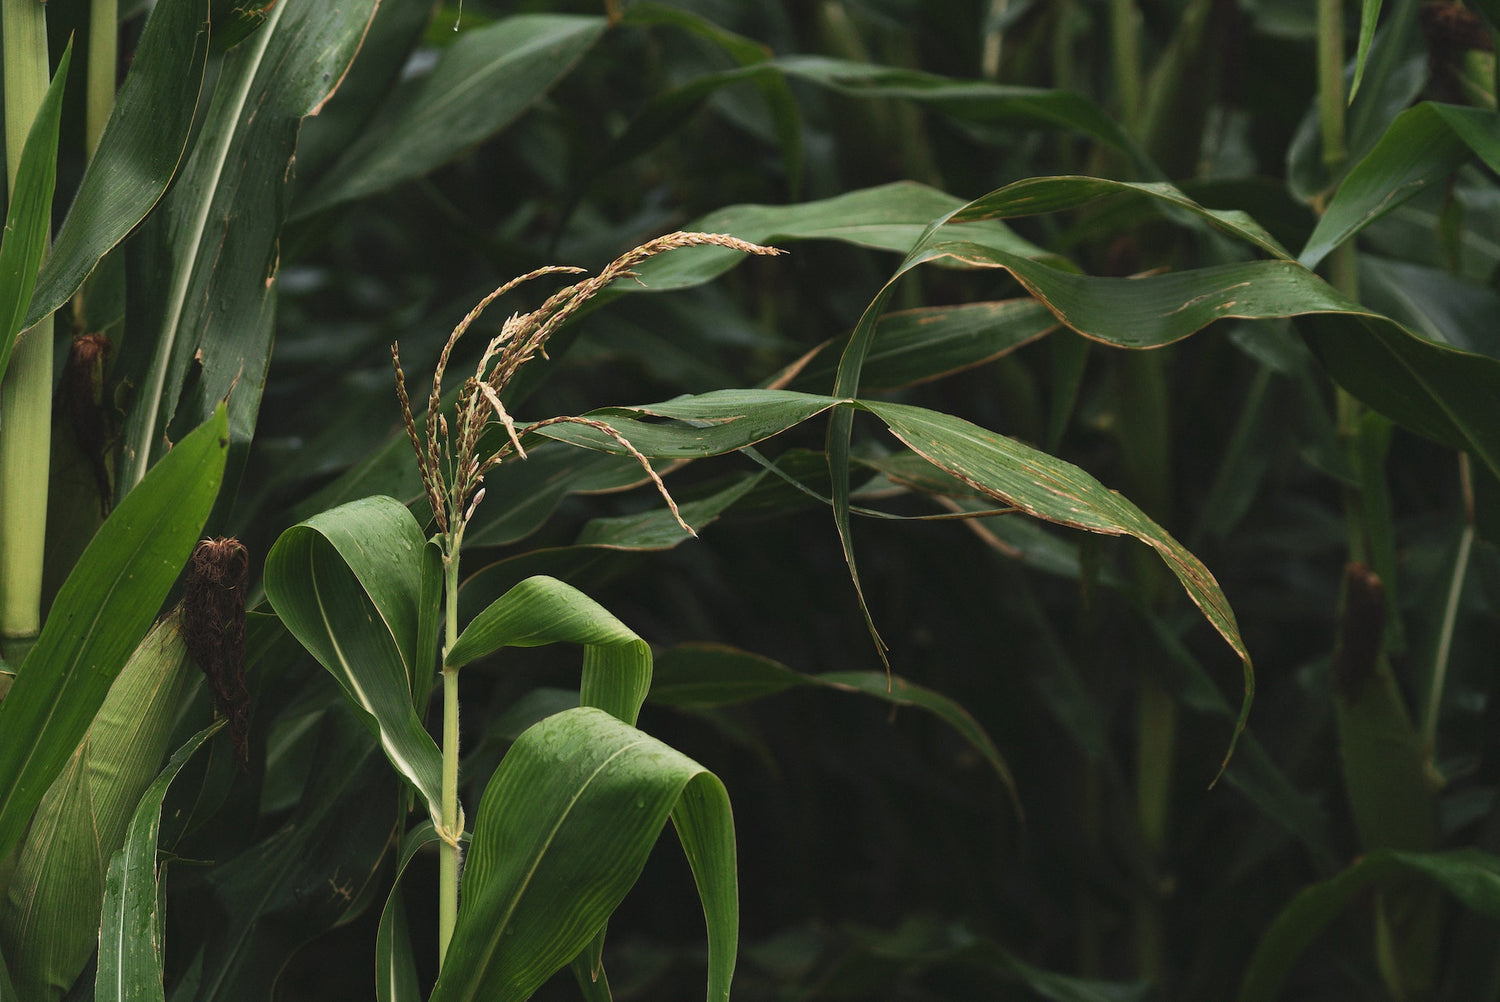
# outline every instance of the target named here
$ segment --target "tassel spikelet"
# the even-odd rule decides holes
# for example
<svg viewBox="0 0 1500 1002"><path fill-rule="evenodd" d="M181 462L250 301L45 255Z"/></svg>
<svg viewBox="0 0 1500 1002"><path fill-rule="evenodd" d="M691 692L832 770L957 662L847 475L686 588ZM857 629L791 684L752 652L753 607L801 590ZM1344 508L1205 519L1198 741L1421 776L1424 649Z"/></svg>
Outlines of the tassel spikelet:
<svg viewBox="0 0 1500 1002"><path fill-rule="evenodd" d="M689 246L717 246L755 255L777 255L785 252L722 234L676 232L659 237L629 251L595 275L559 290L532 312L511 315L487 345L472 376L464 381L452 425L441 411L442 382L455 344L491 303L520 285L550 274L583 274L582 268L547 266L510 280L483 298L455 327L440 352L428 400L423 433L419 435L396 345L391 346L396 388L404 426L415 453L428 500L441 534L459 537L483 494L482 485L485 474L510 455L525 459L522 436L546 426L567 423L584 425L607 435L638 460L684 531L695 535L648 459L615 428L601 421L577 416L556 417L519 427L501 402L503 391L522 366L545 350L547 340L591 299L619 278L638 278L631 268L658 254ZM477 455L482 433L493 422L505 428L506 442L490 456Z"/></svg>

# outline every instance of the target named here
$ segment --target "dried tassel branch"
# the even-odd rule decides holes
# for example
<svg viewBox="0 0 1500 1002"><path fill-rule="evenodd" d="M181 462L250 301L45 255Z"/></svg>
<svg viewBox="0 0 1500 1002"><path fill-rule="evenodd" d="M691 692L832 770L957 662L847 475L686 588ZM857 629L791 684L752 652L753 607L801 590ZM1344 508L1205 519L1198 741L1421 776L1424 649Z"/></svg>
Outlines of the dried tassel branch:
<svg viewBox="0 0 1500 1002"><path fill-rule="evenodd" d="M573 423L591 427L610 437L639 461L684 530L696 536L647 458L618 431L604 422L580 417L556 417L520 429L502 403L501 394L519 369L538 354L545 356L546 341L599 292L623 277L639 280L631 268L656 255L675 249L697 246L718 246L748 254L775 255L785 252L722 234L676 232L651 240L614 260L598 274L557 291L532 312L510 316L485 348L474 374L464 384L452 427L441 411L442 382L455 344L492 302L520 285L548 274L582 274L581 268L548 265L511 280L489 293L455 326L440 352L428 401L422 437L418 435L396 344L391 347L403 424L415 452L427 497L442 535L452 538L461 533L481 495L484 474L512 452L524 459L521 435L552 424ZM492 421L503 425L509 441L492 455L481 458L476 454L483 431Z"/></svg>

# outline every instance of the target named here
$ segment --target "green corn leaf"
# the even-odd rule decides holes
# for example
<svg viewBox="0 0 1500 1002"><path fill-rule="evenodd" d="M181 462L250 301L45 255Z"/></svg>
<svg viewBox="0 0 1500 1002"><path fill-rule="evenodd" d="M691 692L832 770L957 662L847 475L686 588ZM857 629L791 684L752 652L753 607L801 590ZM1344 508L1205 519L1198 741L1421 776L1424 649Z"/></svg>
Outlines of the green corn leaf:
<svg viewBox="0 0 1500 1002"><path fill-rule="evenodd" d="M1040 303L1030 297L941 307L926 307L889 313L880 318L863 368L862 383L866 391L895 389L948 376L993 361L1058 329L1058 320ZM800 370L790 387L807 390L827 389L833 385L837 361L831 349L839 345L832 341Z"/></svg>
<svg viewBox="0 0 1500 1002"><path fill-rule="evenodd" d="M334 675L357 714L378 737L389 762L417 788L434 820L441 818L441 754L418 717L412 694L424 694L431 681L433 649L420 647L424 634L436 635L429 611L440 603L441 575L430 565L439 558L406 508L392 498L378 497L352 502L297 524L283 533L266 558L265 585L268 600L291 632Z"/></svg>
<svg viewBox="0 0 1500 1002"><path fill-rule="evenodd" d="M1002 781L1019 810L1019 799L1011 770L986 732L962 706L945 696L901 677L880 672L837 672L809 675L793 670L773 660L727 646L711 644L683 644L664 653L657 662L657 671L649 698L651 702L680 707L711 708L733 705L796 688L819 687L863 694L896 706L914 706L942 720L984 757Z"/></svg>
<svg viewBox="0 0 1500 1002"><path fill-rule="evenodd" d="M1242 660L1244 693L1234 736L1244 729L1255 689L1252 662L1227 599L1213 576L1198 559L1129 501L1107 488L1078 467L953 416L908 405L863 400L860 405L881 419L902 442L933 464L982 490L985 494L1047 521L1108 535L1131 535L1152 548L1177 578L1192 601Z"/></svg>
<svg viewBox="0 0 1500 1002"><path fill-rule="evenodd" d="M203 1002L241 1002L276 999L289 989L282 975L291 960L307 943L362 914L377 899L375 888L389 871L388 858L394 848L410 801L366 730L342 704L335 704L323 718L309 755L311 771L295 811L278 828L237 855L216 865L204 880L220 918L202 931L203 959L200 982L193 997Z"/></svg>
<svg viewBox="0 0 1500 1002"><path fill-rule="evenodd" d="M140 797L156 775L171 738L181 696L195 672L188 661L178 613L159 620L122 669L73 758L42 799L18 857L0 920L0 937L15 961L12 977L36 1000L58 998L76 980L98 943L100 901L109 859L119 848Z"/></svg>
<svg viewBox="0 0 1500 1002"><path fill-rule="evenodd" d="M171 782L201 745L224 725L221 720L197 733L173 755L163 770L144 792L130 820L123 847L112 856L104 889L103 917L99 930L99 957L94 996L95 1002L164 1002L163 963L157 853L163 801Z"/></svg>
<svg viewBox="0 0 1500 1002"><path fill-rule="evenodd" d="M32 123L22 153L7 207L3 238L0 242L0 380L4 377L12 351L20 333L31 324L22 322L35 286L50 232L52 203L55 186L62 99L72 51L70 42Z"/></svg>
<svg viewBox="0 0 1500 1002"><path fill-rule="evenodd" d="M375 978L377 1002L422 1002L401 888L408 864L420 849L439 844L440 840L430 821L426 821L404 836L393 884L381 913L377 929L375 955Z"/></svg>
<svg viewBox="0 0 1500 1002"><path fill-rule="evenodd" d="M678 130L720 85L720 74L710 74L651 100L600 160L610 170L657 143L664 135ZM709 41L742 67L757 67L771 60L771 50L757 41L730 32L694 12L653 2L636 2L625 10L620 23L645 27L669 26ZM784 162L789 187L795 199L803 173L803 147L800 109L785 77L753 70L751 75L763 98ZM737 79L741 71L734 70L729 72Z"/></svg>
<svg viewBox="0 0 1500 1002"><path fill-rule="evenodd" d="M1170 218L1188 222L1202 221L1279 259L1291 260L1292 256L1269 232L1246 213L1236 210L1211 210L1191 199L1175 186L1164 182L1147 183L1127 182L1080 176L1056 176L1021 180L996 190L969 203L952 215L950 222L958 223L1022 217L1077 208L1111 197L1140 199L1157 207Z"/></svg>
<svg viewBox="0 0 1500 1002"><path fill-rule="evenodd" d="M836 398L786 391L756 390L723 390L678 398L658 404L627 408L612 408L591 412L589 417L605 421L620 431L642 454L653 458L700 458L735 451L774 436L837 404ZM628 452L608 434L584 425L557 424L540 429L537 434L583 447L620 454ZM673 423L655 423L649 418L675 418Z"/></svg>
<svg viewBox="0 0 1500 1002"><path fill-rule="evenodd" d="M465 543L474 546L494 546L512 543L530 535L548 519L565 497L572 493L620 490L640 483L645 474L634 457L582 451L559 443L543 442L534 447L528 446L526 460L508 460L498 472L487 478L485 502L477 508L475 518L465 530ZM410 448L403 437L400 444Z"/></svg>
<svg viewBox="0 0 1500 1002"><path fill-rule="evenodd" d="M11 975L17 989L36 1002L56 1002L70 988L91 953L98 926L107 857L102 856L100 841L92 827L94 813L88 776L89 762L86 743L70 760L44 797L10 884L0 920L0 932L7 953L16 958Z"/></svg>
<svg viewBox="0 0 1500 1002"><path fill-rule="evenodd" d="M1302 251L1299 261L1314 269L1332 250L1372 223L1432 185L1445 184L1455 170L1474 154L1493 170L1500 170L1500 118L1494 111L1425 102L1398 114L1372 150L1350 170Z"/></svg>
<svg viewBox="0 0 1500 1002"><path fill-rule="evenodd" d="M1146 154L1121 126L1089 100L1067 90L1000 85L986 81L953 79L919 71L812 55L784 57L773 62L774 68L797 80L811 82L851 97L900 98L930 105L955 119L980 125L998 125L1071 130L1089 136L1130 155L1143 172L1160 176Z"/></svg>
<svg viewBox="0 0 1500 1002"><path fill-rule="evenodd" d="M228 410L221 404L212 419L184 438L111 514L59 591L36 645L32 648L0 710L0 729L7 737L0 745L0 857L14 848L39 801L86 733L110 686L143 635L192 549L219 490L228 442Z"/></svg>
<svg viewBox="0 0 1500 1002"><path fill-rule="evenodd" d="M564 15L525 15L506 18L462 35L443 55L431 73L403 84L383 107L381 113L297 207L299 216L364 196L424 174L504 128L547 93L601 37L607 24L605 18Z"/></svg>
<svg viewBox="0 0 1500 1002"><path fill-rule="evenodd" d="M44 266L28 311L27 325L57 310L80 286L102 258L125 238L158 202L174 176L185 151L203 83L209 39L207 0L160 0L150 14L100 140Z"/></svg>
<svg viewBox="0 0 1500 1002"><path fill-rule="evenodd" d="M457 927L430 1002L483 999L487 1002L521 1002L590 944L636 880L669 815L672 819L697 883L708 926L708 1000L727 1001L737 953L738 909L734 832L727 793L717 778L683 755L599 709L582 707L557 714L528 729L510 750L487 787L479 809L464 875Z"/></svg>
<svg viewBox="0 0 1500 1002"><path fill-rule="evenodd" d="M116 369L135 387L135 402L125 420L119 484L127 491L185 427L196 425L226 395L230 402L232 450L229 480L236 482L257 417L268 364L281 259L278 242L285 214L299 128L337 88L377 7L376 0L351 0L332 5L316 0L284 0L267 9L265 22L224 57L210 102L191 150L163 200L134 238L129 281L135 295Z"/></svg>
<svg viewBox="0 0 1500 1002"><path fill-rule="evenodd" d="M961 199L916 182L903 181L850 192L822 200L791 205L736 205L717 210L690 223L690 229L707 232L723 232L761 244L778 244L798 240L835 240L858 246L906 254L923 235L932 221L960 210L966 203ZM621 284L616 288L628 291L632 288L659 291L690 287L707 282L740 264L745 255L730 249L710 246L678 249L655 257L637 267L641 286ZM974 227L975 239L1029 257L1068 267L1066 260L1036 246L998 222L988 221Z"/></svg>
<svg viewBox="0 0 1500 1002"><path fill-rule="evenodd" d="M1279 997L1285 981L1311 941L1337 917L1357 893L1370 886L1398 886L1416 876L1432 882L1468 908L1492 919L1500 919L1500 858L1473 848L1427 853L1382 849L1370 852L1335 877L1306 887L1285 907L1260 940L1242 980L1238 996L1239 1002L1269 1002Z"/></svg>
<svg viewBox="0 0 1500 1002"><path fill-rule="evenodd" d="M1382 5L1382 0L1363 0L1359 37L1356 48L1356 64L1348 100L1352 103L1361 83L1364 73L1367 59Z"/></svg>
<svg viewBox="0 0 1500 1002"><path fill-rule="evenodd" d="M652 659L649 646L632 631L581 591L551 577L532 577L516 585L478 614L465 628L446 657L447 667L457 668L506 646L531 647L560 642L579 643L585 647L581 704L600 708L633 725L652 682Z"/></svg>

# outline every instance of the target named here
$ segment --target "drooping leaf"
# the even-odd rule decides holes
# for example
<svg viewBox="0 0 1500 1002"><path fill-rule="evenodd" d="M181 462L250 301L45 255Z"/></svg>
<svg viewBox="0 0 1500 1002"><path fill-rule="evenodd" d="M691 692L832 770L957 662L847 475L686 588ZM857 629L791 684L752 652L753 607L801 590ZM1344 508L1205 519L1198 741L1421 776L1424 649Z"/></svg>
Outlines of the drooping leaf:
<svg viewBox="0 0 1500 1002"><path fill-rule="evenodd" d="M549 91L601 37L607 24L603 17L542 14L510 17L466 33L447 49L430 74L404 83L386 103L378 117L296 207L301 216L376 192L399 182L421 176L503 128Z"/></svg>
<svg viewBox="0 0 1500 1002"><path fill-rule="evenodd" d="M1059 176L1024 179L1005 186L968 203L950 218L955 223L1022 217L1072 209L1112 197L1138 198L1157 205L1170 216L1190 220L1200 220L1281 260L1291 260L1291 255L1268 231L1243 211L1208 209L1187 196L1178 187L1165 182L1142 183L1078 176Z"/></svg>
<svg viewBox="0 0 1500 1002"><path fill-rule="evenodd" d="M392 498L376 497L352 502L297 524L283 533L267 556L265 576L267 598L289 630L336 677L357 714L376 735L390 763L418 790L432 818L441 818L441 754L419 721L412 694L423 691L418 681L431 678L433 651L419 648L425 609L439 605L441 577L426 566L438 557L405 507Z"/></svg>
<svg viewBox="0 0 1500 1002"><path fill-rule="evenodd" d="M853 97L902 98L928 104L959 120L981 124L1066 129L1085 134L1130 155L1144 172L1157 173L1144 152L1122 127L1088 99L1067 90L1000 85L986 81L953 79L919 71L811 55L782 57L772 64L776 69L796 79L814 83Z"/></svg>
<svg viewBox="0 0 1500 1002"><path fill-rule="evenodd" d="M926 307L888 313L880 319L864 366L862 382L866 390L894 389L939 378L994 360L1059 328L1056 318L1037 300L1024 298L941 307ZM791 387L811 390L831 388L837 367L831 351L825 348L799 372Z"/></svg>
<svg viewBox="0 0 1500 1002"><path fill-rule="evenodd" d="M130 820L123 847L112 856L104 889L103 914L99 932L99 958L94 991L95 1002L164 1002L163 958L157 853L163 801L168 788L186 762L224 723L219 721L198 732L174 754L142 796Z"/></svg>
<svg viewBox="0 0 1500 1002"><path fill-rule="evenodd" d="M683 644L663 653L657 662L657 672L649 698L651 702L672 706L712 708L740 703L796 688L819 687L863 694L897 706L914 706L939 718L981 754L1003 781L1014 803L1020 804L1010 769L986 732L963 707L948 697L898 676L877 672L835 672L812 675L795 671L778 662L744 651L715 644Z"/></svg>
<svg viewBox="0 0 1500 1002"><path fill-rule="evenodd" d="M17 337L29 324L23 323L50 232L52 200L55 188L62 99L72 52L70 43L46 92L29 129L7 205L3 239L0 243L0 380L4 377Z"/></svg>
<svg viewBox="0 0 1500 1002"><path fill-rule="evenodd" d="M774 244L807 239L836 240L863 247L906 253L922 237L929 224L964 207L964 200L915 182L896 182L815 201L789 205L736 205L715 211L690 223L693 229L708 232L724 232L753 242ZM739 264L745 255L723 247L696 247L677 250L656 257L636 268L643 288L654 291L682 288L705 283ZM1010 249L1016 254L1066 265L1065 260L1039 248L996 221L982 222L972 231L977 241Z"/></svg>
<svg viewBox="0 0 1500 1002"><path fill-rule="evenodd" d="M655 458L700 458L735 451L775 435L835 405L836 398L786 391L754 390L725 390L690 396L643 407L615 408L592 412L588 416L603 420L621 432L642 454ZM584 425L558 424L539 429L536 434L588 448L626 455L626 450L606 433ZM672 423L652 422L648 418L674 418Z"/></svg>
<svg viewBox="0 0 1500 1002"><path fill-rule="evenodd" d="M576 588L550 577L532 577L514 586L483 610L466 626L446 656L446 667L455 669L506 646L530 647L562 642L583 644L585 651L580 697L582 705L602 708L627 723L634 724L651 684L652 658L649 646L614 616Z"/></svg>
<svg viewBox="0 0 1500 1002"><path fill-rule="evenodd" d="M697 883L708 926L708 999L726 1002L735 965L738 935L738 899L733 828L727 794L719 780L693 761L599 709L582 707L552 716L526 731L511 749L487 787L479 809L464 874L457 926L430 1002L483 999L498 1002L520 1002L588 946L636 880L668 816L672 818Z"/></svg>
<svg viewBox="0 0 1500 1002"><path fill-rule="evenodd" d="M278 240L284 216L298 130L338 86L377 7L376 0L356 0L330 5L314 0L285 0L268 9L264 24L226 55L194 146L159 208L139 231L131 261L126 339L117 367L136 390L123 431L119 491L129 490L181 429L196 424L227 395L234 452L231 480L236 479L256 420L269 357L280 259Z"/></svg>
<svg viewBox="0 0 1500 1002"><path fill-rule="evenodd" d="M228 441L227 411L221 404L212 419L186 437L112 513L58 593L39 638L0 709L0 729L7 737L0 745L0 854L8 853L18 841L37 804L85 734L114 679L145 632L190 553L218 492Z"/></svg>
<svg viewBox="0 0 1500 1002"><path fill-rule="evenodd" d="M1236 738L1245 725L1255 688L1252 662L1227 599L1213 576L1201 562L1128 500L1108 489L1078 467L952 416L908 405L863 400L861 406L878 416L900 440L929 461L981 490L988 495L1044 520L1108 535L1130 535L1154 549L1177 578L1192 601L1241 658L1243 665L1244 695L1235 731Z"/></svg>
<svg viewBox="0 0 1500 1002"><path fill-rule="evenodd" d="M1337 876L1303 889L1283 910L1261 938L1240 985L1239 1002L1270 1002L1280 996L1281 987L1311 941L1339 915L1354 895L1366 887L1396 884L1416 876L1433 882L1468 908L1494 919L1500 919L1500 859L1479 850L1469 848L1429 853L1407 852L1383 849L1368 853Z"/></svg>
<svg viewBox="0 0 1500 1002"><path fill-rule="evenodd" d="M106 125L44 267L28 310L28 325L58 309L83 283L103 257L113 249L149 214L171 182L185 151L203 83L209 41L208 0L162 0L155 5L147 21Z"/></svg>

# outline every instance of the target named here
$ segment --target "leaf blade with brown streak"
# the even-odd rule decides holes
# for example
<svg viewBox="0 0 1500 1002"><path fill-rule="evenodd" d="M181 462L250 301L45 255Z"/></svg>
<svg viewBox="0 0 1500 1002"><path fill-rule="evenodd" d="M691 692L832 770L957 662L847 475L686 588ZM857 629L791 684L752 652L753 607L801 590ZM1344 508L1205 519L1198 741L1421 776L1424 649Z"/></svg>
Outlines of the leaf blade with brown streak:
<svg viewBox="0 0 1500 1002"><path fill-rule="evenodd" d="M1226 597L1207 568L1183 546L1124 497L1112 491L1078 467L956 417L908 405L863 400L858 405L879 417L901 441L928 461L996 499L1044 520L1101 534L1132 536L1154 549L1183 586L1189 597L1242 660L1244 695L1227 758L1248 717L1255 686L1252 661Z"/></svg>

